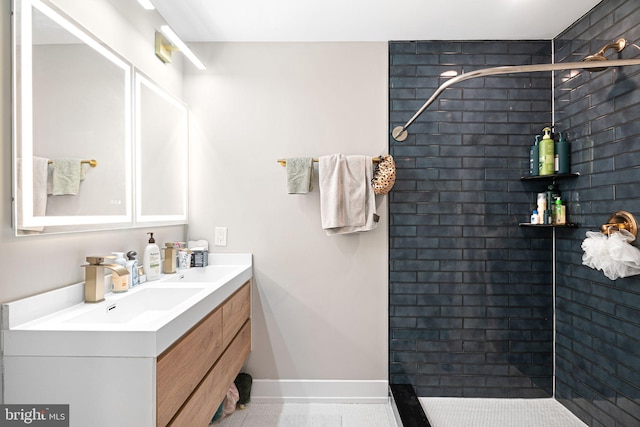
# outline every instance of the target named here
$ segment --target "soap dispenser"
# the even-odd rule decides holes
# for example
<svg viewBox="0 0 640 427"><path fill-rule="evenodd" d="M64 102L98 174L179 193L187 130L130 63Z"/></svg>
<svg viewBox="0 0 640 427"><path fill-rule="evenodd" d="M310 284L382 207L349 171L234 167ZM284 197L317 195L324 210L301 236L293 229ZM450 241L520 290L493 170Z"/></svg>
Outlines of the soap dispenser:
<svg viewBox="0 0 640 427"><path fill-rule="evenodd" d="M161 260L160 251L158 246L155 242L152 232L148 233L150 236L149 240L144 252L143 265L147 281L159 280L161 271Z"/></svg>
<svg viewBox="0 0 640 427"><path fill-rule="evenodd" d="M546 127L543 129L544 135L539 145L539 175L552 175L554 172L555 161L554 160L554 141L551 136L551 127Z"/></svg>

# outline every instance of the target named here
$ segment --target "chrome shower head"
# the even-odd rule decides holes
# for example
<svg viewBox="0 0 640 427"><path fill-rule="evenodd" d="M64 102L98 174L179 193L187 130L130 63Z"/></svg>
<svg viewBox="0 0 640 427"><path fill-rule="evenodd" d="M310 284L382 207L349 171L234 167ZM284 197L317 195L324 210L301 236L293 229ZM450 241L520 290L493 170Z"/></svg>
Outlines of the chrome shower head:
<svg viewBox="0 0 640 427"><path fill-rule="evenodd" d="M607 59L604 55L607 50L615 48L616 52L621 52L626 46L627 42L624 38L620 38L615 42L607 45L600 49L597 53L590 55L586 57L582 60L583 62L602 61L607 61ZM595 67L593 68L589 68L589 71L593 71L597 72L606 70L608 67Z"/></svg>

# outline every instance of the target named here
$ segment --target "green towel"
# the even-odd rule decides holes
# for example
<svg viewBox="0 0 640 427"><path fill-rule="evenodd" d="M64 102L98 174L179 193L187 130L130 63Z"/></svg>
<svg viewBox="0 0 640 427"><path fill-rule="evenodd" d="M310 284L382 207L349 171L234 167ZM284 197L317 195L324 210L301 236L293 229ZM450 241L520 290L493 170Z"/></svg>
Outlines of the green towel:
<svg viewBox="0 0 640 427"><path fill-rule="evenodd" d="M313 159L310 157L301 157L299 158L286 158L287 180L287 189L289 194L306 194L313 190L312 180L313 182Z"/></svg>
<svg viewBox="0 0 640 427"><path fill-rule="evenodd" d="M52 190L51 194L56 195L77 195L79 191L80 182L83 178L82 173L82 165L80 160L74 159L57 159L53 161L52 168Z"/></svg>

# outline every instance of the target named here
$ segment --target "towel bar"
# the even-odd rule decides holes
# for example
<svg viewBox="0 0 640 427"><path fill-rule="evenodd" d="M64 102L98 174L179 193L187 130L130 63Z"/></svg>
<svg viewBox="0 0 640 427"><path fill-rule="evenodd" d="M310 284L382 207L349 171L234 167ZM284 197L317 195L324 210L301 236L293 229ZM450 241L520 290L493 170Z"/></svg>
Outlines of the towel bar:
<svg viewBox="0 0 640 427"><path fill-rule="evenodd" d="M286 160L284 159L278 159L277 162L280 163L281 166L286 166ZM377 163L380 161L380 157L376 157L372 159L373 163ZM313 162L319 162L319 159L315 158L313 158Z"/></svg>
<svg viewBox="0 0 640 427"><path fill-rule="evenodd" d="M93 159L89 160L81 160L81 164L88 164L92 167L96 167L97 165L97 161ZM49 160L48 163L49 164L53 164L54 162L53 160Z"/></svg>

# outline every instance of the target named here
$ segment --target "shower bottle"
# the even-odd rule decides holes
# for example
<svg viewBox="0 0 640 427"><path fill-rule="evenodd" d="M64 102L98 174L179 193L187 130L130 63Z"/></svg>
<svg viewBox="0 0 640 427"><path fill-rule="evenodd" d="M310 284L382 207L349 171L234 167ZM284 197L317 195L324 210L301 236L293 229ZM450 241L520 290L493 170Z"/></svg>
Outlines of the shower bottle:
<svg viewBox="0 0 640 427"><path fill-rule="evenodd" d="M539 176L539 147L540 135L535 135L535 143L531 146L530 151L530 176Z"/></svg>
<svg viewBox="0 0 640 427"><path fill-rule="evenodd" d="M556 152L557 163L556 167L557 173L562 174L566 174L570 173L570 164L569 155L570 149L569 144L563 137L562 133L559 133L559 140L556 146Z"/></svg>
<svg viewBox="0 0 640 427"><path fill-rule="evenodd" d="M552 175L554 172L555 163L554 154L554 141L551 136L551 128L546 127L543 129L544 135L539 145L539 175Z"/></svg>

